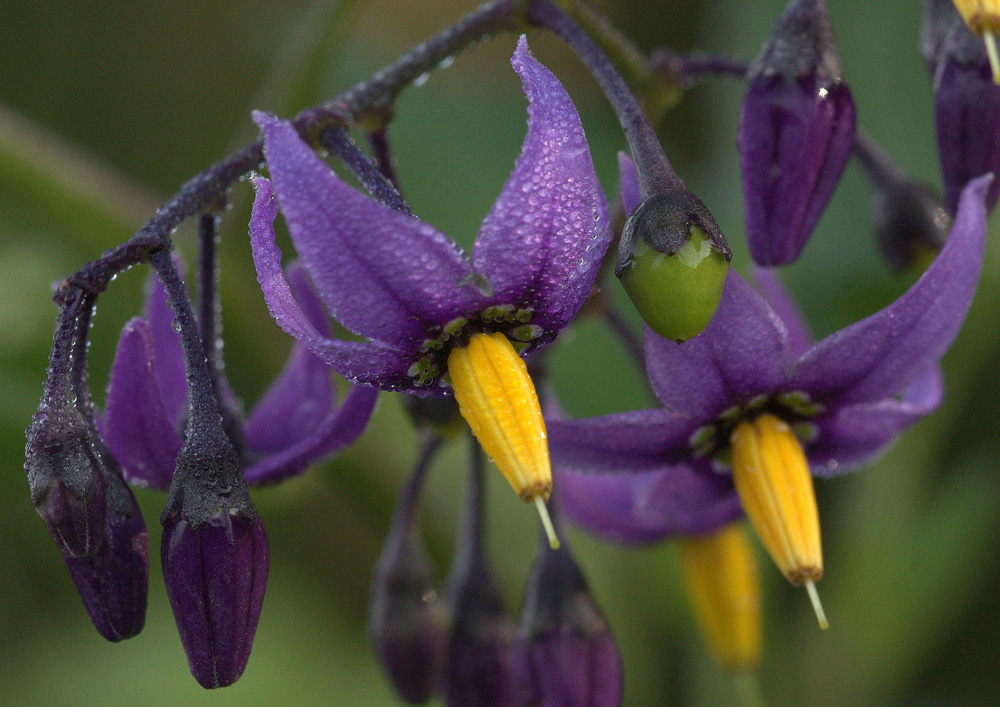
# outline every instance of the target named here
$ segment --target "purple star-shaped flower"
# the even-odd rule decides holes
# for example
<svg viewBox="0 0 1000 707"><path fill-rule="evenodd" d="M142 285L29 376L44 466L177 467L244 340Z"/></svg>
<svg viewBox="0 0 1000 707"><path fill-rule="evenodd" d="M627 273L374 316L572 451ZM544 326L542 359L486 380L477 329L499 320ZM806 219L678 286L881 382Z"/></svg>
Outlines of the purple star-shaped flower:
<svg viewBox="0 0 1000 707"><path fill-rule="evenodd" d="M123 328L110 377L106 409L102 422L102 433L129 483L167 491L174 472L177 455L183 443L182 431L186 405L184 366L179 335L172 328L173 314L159 281L152 280L148 288L144 318L134 318ZM328 367L297 341L281 374L266 392L242 425L244 476L249 484L269 484L303 472L309 464L348 445L362 432L374 408L377 391L361 386L352 387L339 407L335 406L335 394ZM326 316L301 267L292 264L287 275L306 318L317 331L329 331Z"/></svg>
<svg viewBox="0 0 1000 707"><path fill-rule="evenodd" d="M272 183L262 177L254 180L257 191L250 228L258 277L271 312L281 327L349 380L386 389L441 396L451 391L444 377L450 350L465 345L472 334L499 332L528 352L548 343L570 322L591 290L610 238L606 204L575 107L555 76L532 57L522 36L512 60L529 100L528 132L511 176L481 227L470 262L454 242L417 218L394 211L348 186L302 141L289 123L258 112L254 117L261 129ZM279 204L296 250L325 304L337 321L369 341L357 342L334 340L316 329L302 313L281 272L281 252L275 244L273 226Z"/></svg>
<svg viewBox="0 0 1000 707"><path fill-rule="evenodd" d="M717 315L702 334L679 346L646 330L645 347L647 371L654 391L664 407L574 421L548 420L550 446L564 509L575 522L600 535L619 542L650 542L671 534L696 534L716 529L741 514L740 503L729 474L724 472L733 428L765 411L788 423L798 433L814 476L835 476L875 457L914 422L936 409L943 395L938 361L955 338L971 303L982 262L986 213L983 201L993 179L989 176L975 180L966 188L950 238L930 268L908 291L888 307L812 345L804 323L772 274L761 273L762 296L734 272L730 272Z"/></svg>

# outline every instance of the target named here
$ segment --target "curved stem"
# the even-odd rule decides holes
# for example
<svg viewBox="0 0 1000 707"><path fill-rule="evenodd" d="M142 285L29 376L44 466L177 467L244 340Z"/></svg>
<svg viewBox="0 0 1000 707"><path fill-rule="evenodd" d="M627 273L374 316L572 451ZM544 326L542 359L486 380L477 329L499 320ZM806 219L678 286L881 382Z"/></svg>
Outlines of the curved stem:
<svg viewBox="0 0 1000 707"><path fill-rule="evenodd" d="M598 82L617 115L629 145L639 178L640 190L643 200L654 194L671 191L686 190L683 183L671 166L656 135L638 102L619 73L596 43L561 9L548 0L538 0L529 5L526 13L529 21L548 29L564 40L583 62Z"/></svg>
<svg viewBox="0 0 1000 707"><path fill-rule="evenodd" d="M413 212L403 199L391 181L386 177L375 163L360 149L343 128L333 125L322 132L320 140L323 146L338 157L374 199L395 210L411 216Z"/></svg>

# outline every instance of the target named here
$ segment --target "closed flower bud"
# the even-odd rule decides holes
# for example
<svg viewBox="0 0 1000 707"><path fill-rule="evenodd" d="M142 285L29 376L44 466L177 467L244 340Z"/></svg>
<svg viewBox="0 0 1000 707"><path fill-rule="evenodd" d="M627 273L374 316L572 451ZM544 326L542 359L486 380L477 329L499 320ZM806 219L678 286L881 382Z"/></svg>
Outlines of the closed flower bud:
<svg viewBox="0 0 1000 707"><path fill-rule="evenodd" d="M472 551L463 553L457 560L448 584L448 603L452 618L452 630L441 687L447 707L511 707L516 704L510 664L510 628L500 593L477 546Z"/></svg>
<svg viewBox="0 0 1000 707"><path fill-rule="evenodd" d="M896 273L911 268L919 273L924 271L945 243L951 223L938 196L926 186L911 179L891 161L888 155L869 138L859 135L856 144L856 154L872 182L872 223L879 247L884 257Z"/></svg>
<svg viewBox="0 0 1000 707"><path fill-rule="evenodd" d="M247 664L263 601L269 565L268 543L262 522L251 502L233 448L219 427L188 426L188 440L179 453L167 505L162 517L163 533L161 560L167 593L192 674L204 688L215 688L231 684L239 678Z"/></svg>
<svg viewBox="0 0 1000 707"><path fill-rule="evenodd" d="M105 482L101 467L105 462L93 444L89 427L82 415L68 403L63 406L46 408L39 411L27 431L26 457L25 468L34 505L65 557L86 557L96 553L104 536L105 510Z"/></svg>
<svg viewBox="0 0 1000 707"><path fill-rule="evenodd" d="M368 634L379 660L401 698L409 704L423 704L432 696L440 681L447 643L447 616L439 602L429 561L411 529L405 528L400 536L391 535L375 569L368 621Z"/></svg>
<svg viewBox="0 0 1000 707"><path fill-rule="evenodd" d="M620 243L616 272L631 300L648 326L661 337L682 342L699 334L711 320L718 306L732 254L714 219L700 200L689 192L670 192L653 196L639 204L626 221Z"/></svg>
<svg viewBox="0 0 1000 707"><path fill-rule="evenodd" d="M945 190L945 204L950 214L955 215L962 189L973 179L990 172L1000 172L1000 87L993 83L989 57L983 43L969 31L953 7L945 6L934 13L928 12L926 21L939 29L925 29L925 36L939 36L937 43L925 41L925 46L936 48L937 54L933 57L935 108L938 147ZM1000 185L995 179L987 194L987 210L994 208L1000 193Z"/></svg>
<svg viewBox="0 0 1000 707"><path fill-rule="evenodd" d="M741 107L738 140L745 207L747 240L751 256L762 266L783 265L795 261L803 249L844 170L853 145L856 122L855 106L849 90L841 78L841 69L823 0L793 0L775 23L769 42L748 73L748 88Z"/></svg>
<svg viewBox="0 0 1000 707"><path fill-rule="evenodd" d="M249 518L224 509L215 517L197 526L182 514L172 515L165 521L162 548L162 565L168 595L192 674L204 688L214 688L232 684L240 677L248 660L261 609L269 564L267 540L260 517Z"/></svg>
<svg viewBox="0 0 1000 707"><path fill-rule="evenodd" d="M115 642L137 635L143 629L147 602L149 563L149 541L147 529L140 510L131 491L120 478L120 471L118 477L108 475L107 512L103 541L94 556L64 559L90 618L98 631L107 640Z"/></svg>
<svg viewBox="0 0 1000 707"><path fill-rule="evenodd" d="M583 574L566 547L555 550L541 546L529 580L521 621L514 644L513 666L525 703L542 707L616 707L621 704L623 683L622 666L617 647L602 613L590 594Z"/></svg>

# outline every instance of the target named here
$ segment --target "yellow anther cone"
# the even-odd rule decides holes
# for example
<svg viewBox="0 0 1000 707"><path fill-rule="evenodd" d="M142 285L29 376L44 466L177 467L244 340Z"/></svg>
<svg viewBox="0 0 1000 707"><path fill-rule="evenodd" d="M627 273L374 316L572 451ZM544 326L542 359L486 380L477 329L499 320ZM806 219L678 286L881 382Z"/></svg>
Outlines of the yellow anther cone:
<svg viewBox="0 0 1000 707"><path fill-rule="evenodd" d="M756 559L744 526L740 523L734 523L707 535L685 537L680 542L682 570L686 590L706 642L723 667L735 672L752 670L759 666L762 641L762 614L760 585Z"/></svg>
<svg viewBox="0 0 1000 707"><path fill-rule="evenodd" d="M765 413L750 421L741 422L731 434L733 480L745 512L765 548L783 573L794 586L806 585L821 627L826 628L826 621L814 585L823 575L823 565L818 515L811 474L801 444L789 425L771 414Z"/></svg>
<svg viewBox="0 0 1000 707"><path fill-rule="evenodd" d="M552 491L552 476L545 427L536 391L525 364L506 337L500 333L472 335L467 346L453 349L448 357L448 371L460 410L477 439L522 500L535 503L553 548L559 546L544 503Z"/></svg>

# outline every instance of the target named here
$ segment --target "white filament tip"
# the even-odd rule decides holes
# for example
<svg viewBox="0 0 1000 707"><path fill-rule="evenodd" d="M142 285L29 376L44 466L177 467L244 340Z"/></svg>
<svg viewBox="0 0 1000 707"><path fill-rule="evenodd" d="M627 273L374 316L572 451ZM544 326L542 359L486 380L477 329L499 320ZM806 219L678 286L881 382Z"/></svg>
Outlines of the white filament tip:
<svg viewBox="0 0 1000 707"><path fill-rule="evenodd" d="M544 501L540 495L535 495L533 498L541 520L543 527L548 538L551 549L555 550L560 547L560 542L556 534L555 529L548 512Z"/></svg>
<svg viewBox="0 0 1000 707"><path fill-rule="evenodd" d="M804 584L815 612L820 628L824 630L829 628L829 624L819 597L815 584L812 580L806 580Z"/></svg>
<svg viewBox="0 0 1000 707"><path fill-rule="evenodd" d="M997 42L996 38L990 29L985 29L983 35L984 40L994 81L995 84L1000 85L1000 55L998 55Z"/></svg>

